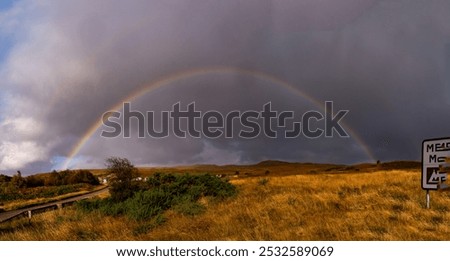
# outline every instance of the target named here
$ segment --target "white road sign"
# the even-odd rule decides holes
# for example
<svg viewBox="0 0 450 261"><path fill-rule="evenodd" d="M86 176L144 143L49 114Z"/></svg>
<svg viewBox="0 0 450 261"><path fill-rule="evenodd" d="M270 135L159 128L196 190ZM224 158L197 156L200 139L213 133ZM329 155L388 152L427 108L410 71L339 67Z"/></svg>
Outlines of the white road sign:
<svg viewBox="0 0 450 261"><path fill-rule="evenodd" d="M443 189L448 187L446 183L447 179L447 172L450 167L450 138L441 138L435 139L424 140L422 144L422 189L427 190L434 190Z"/></svg>

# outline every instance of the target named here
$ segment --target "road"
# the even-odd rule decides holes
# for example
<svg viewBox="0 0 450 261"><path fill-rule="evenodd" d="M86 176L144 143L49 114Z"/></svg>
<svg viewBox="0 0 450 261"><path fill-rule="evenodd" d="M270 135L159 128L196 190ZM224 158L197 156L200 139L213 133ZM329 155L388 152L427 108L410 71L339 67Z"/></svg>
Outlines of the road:
<svg viewBox="0 0 450 261"><path fill-rule="evenodd" d="M29 211L33 211L46 209L51 208L57 208L58 205L62 205L89 198L94 197L103 193L107 191L108 187L92 192L78 196L76 196L62 200L57 201L43 204L31 207L15 210L8 211L0 213L0 223L7 221L13 218L28 212Z"/></svg>

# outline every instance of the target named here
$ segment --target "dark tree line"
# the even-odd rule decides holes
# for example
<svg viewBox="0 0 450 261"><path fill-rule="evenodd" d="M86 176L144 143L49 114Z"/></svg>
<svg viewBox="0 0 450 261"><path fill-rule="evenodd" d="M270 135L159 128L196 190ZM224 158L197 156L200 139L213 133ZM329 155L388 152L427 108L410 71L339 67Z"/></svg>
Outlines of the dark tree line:
<svg viewBox="0 0 450 261"><path fill-rule="evenodd" d="M20 172L12 177L4 175L0 175L0 184L7 184L11 185L16 188L29 188L45 186L56 186L78 184L82 183L94 185L99 185L99 181L97 177L93 175L90 171L84 170L70 171L72 170L66 170L58 172L54 170L52 173L45 175L34 175L26 177L22 177Z"/></svg>

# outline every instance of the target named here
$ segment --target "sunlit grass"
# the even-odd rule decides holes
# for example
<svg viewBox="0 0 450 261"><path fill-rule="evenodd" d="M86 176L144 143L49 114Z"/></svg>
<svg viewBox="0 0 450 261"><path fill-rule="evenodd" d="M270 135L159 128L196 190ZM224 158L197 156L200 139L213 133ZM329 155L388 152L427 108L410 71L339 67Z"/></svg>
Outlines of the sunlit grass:
<svg viewBox="0 0 450 261"><path fill-rule="evenodd" d="M272 171L266 176L236 178L231 181L239 190L238 195L220 202L204 199L200 201L207 209L199 215L184 215L174 210L167 210L163 216L144 221L135 221L122 217L108 217L95 212L87 214L71 208L35 215L30 224L27 219L16 220L0 224L0 240L450 240L450 192L432 192L431 209L425 209L425 193L420 187L420 173L416 171L380 171L361 173L334 174L330 173L313 175L307 174L282 176Z"/></svg>

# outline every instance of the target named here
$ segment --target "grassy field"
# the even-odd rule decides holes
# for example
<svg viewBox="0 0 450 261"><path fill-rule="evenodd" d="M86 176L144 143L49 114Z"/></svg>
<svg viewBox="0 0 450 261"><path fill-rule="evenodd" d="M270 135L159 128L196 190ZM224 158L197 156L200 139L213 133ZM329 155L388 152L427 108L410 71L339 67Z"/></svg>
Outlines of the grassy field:
<svg viewBox="0 0 450 261"><path fill-rule="evenodd" d="M181 172L203 172L224 173L238 189L238 195L219 202L206 199L200 201L206 208L205 212L194 216L181 214L173 210L167 210L163 216L144 221L135 221L122 217L105 216L97 212L85 213L72 207L61 210L36 215L30 223L26 219L12 221L0 224L0 240L450 240L450 191L432 192L431 199L431 209L425 209L425 193L420 187L420 170L415 167L403 169L371 165L346 167L347 166L290 164L276 163L272 162L253 166L229 166L225 167L209 166L198 166L173 169L158 169L158 171ZM156 169L143 169L144 175L148 175Z"/></svg>

